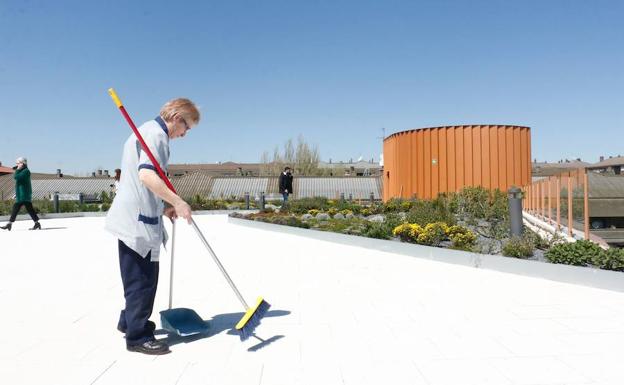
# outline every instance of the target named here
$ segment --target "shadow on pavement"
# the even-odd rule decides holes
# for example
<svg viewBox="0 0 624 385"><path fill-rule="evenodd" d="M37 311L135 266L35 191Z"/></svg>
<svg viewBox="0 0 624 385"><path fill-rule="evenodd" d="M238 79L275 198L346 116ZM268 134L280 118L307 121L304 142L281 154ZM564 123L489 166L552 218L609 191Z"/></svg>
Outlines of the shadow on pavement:
<svg viewBox="0 0 624 385"><path fill-rule="evenodd" d="M185 337L180 336L177 334L169 332L163 329L158 329L154 331L155 336L165 335L168 336L162 340L171 346L183 343L189 343L214 336L226 331L230 335L234 335L238 336L238 332L234 328L235 324L243 317L245 313L241 312L239 313L230 313L215 315L211 319L203 321L208 323L209 327L207 332ZM279 335L266 339L262 339L254 334L253 337L261 341L260 343L249 348L248 351L253 352L258 350L284 337L283 335ZM263 318L287 316L292 312L283 310L269 310Z"/></svg>

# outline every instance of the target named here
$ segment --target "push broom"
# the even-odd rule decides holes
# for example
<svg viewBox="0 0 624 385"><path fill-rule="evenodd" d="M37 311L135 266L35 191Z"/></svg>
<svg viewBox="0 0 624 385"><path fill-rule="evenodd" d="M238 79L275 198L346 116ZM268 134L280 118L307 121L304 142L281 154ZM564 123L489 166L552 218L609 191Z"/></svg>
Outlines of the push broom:
<svg viewBox="0 0 624 385"><path fill-rule="evenodd" d="M242 304L246 312L235 327L239 334L241 341L245 340L254 334L255 328L259 325L261 320L267 312L270 306L262 297L259 297L253 307L250 308L218 258L200 230L193 218L191 218L191 223L196 233L223 274L229 284ZM113 101L119 109L139 141L142 149L148 156L160 177L171 191L177 194L176 190L154 157L151 151L143 139L140 133L112 87L108 91Z"/></svg>

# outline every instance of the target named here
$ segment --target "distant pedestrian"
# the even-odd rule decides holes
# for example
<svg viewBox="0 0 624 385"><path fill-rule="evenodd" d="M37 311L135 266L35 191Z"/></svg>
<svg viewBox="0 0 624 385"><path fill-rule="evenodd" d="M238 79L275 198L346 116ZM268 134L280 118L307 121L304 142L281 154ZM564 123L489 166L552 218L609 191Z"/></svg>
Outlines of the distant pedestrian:
<svg viewBox="0 0 624 385"><path fill-rule="evenodd" d="M279 187L279 191L283 197L284 203L287 203L289 194L293 194L293 188L292 186L293 178L290 167L286 166L282 174L280 174L278 181Z"/></svg>
<svg viewBox="0 0 624 385"><path fill-rule="evenodd" d="M120 183L121 169L115 169L114 181L115 182L111 185L112 189L113 196L117 194Z"/></svg>
<svg viewBox="0 0 624 385"><path fill-rule="evenodd" d="M12 223L15 222L17 216L22 206L24 205L31 218L35 223L31 230L40 230L41 228L38 217L32 205L32 193L31 176L27 164L27 158L21 157L16 160L16 165L14 168L15 189L16 201L13 207L9 223L3 226L0 226L0 229L8 230L12 230Z"/></svg>

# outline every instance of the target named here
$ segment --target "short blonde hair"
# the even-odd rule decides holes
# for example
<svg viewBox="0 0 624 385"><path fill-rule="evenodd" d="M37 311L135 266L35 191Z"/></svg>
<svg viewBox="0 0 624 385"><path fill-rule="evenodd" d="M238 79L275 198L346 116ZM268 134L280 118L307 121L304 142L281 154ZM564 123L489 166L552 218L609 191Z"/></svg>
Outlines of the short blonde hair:
<svg viewBox="0 0 624 385"><path fill-rule="evenodd" d="M200 119L200 114L198 109L191 100L184 98L177 98L169 101L163 105L160 112L160 116L167 122L171 122L175 116L181 116L189 125L197 125Z"/></svg>

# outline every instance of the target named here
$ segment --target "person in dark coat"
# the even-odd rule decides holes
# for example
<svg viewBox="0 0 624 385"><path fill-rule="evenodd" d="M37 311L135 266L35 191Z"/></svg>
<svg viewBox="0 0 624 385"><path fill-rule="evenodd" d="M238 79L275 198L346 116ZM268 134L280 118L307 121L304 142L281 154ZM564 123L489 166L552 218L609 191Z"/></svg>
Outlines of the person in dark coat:
<svg viewBox="0 0 624 385"><path fill-rule="evenodd" d="M20 157L16 161L15 171L14 172L16 201L13 207L9 223L3 226L0 226L0 229L11 230L13 221L14 223L22 206L25 206L27 211L30 215L35 224L30 230L36 230L41 229L38 217L32 205L32 191L30 171L27 166L27 158Z"/></svg>
<svg viewBox="0 0 624 385"><path fill-rule="evenodd" d="M282 174L281 173L278 180L279 188L279 192L283 195L284 203L287 203L289 194L292 194L293 190L292 184L293 178L290 167L285 167L285 168Z"/></svg>

